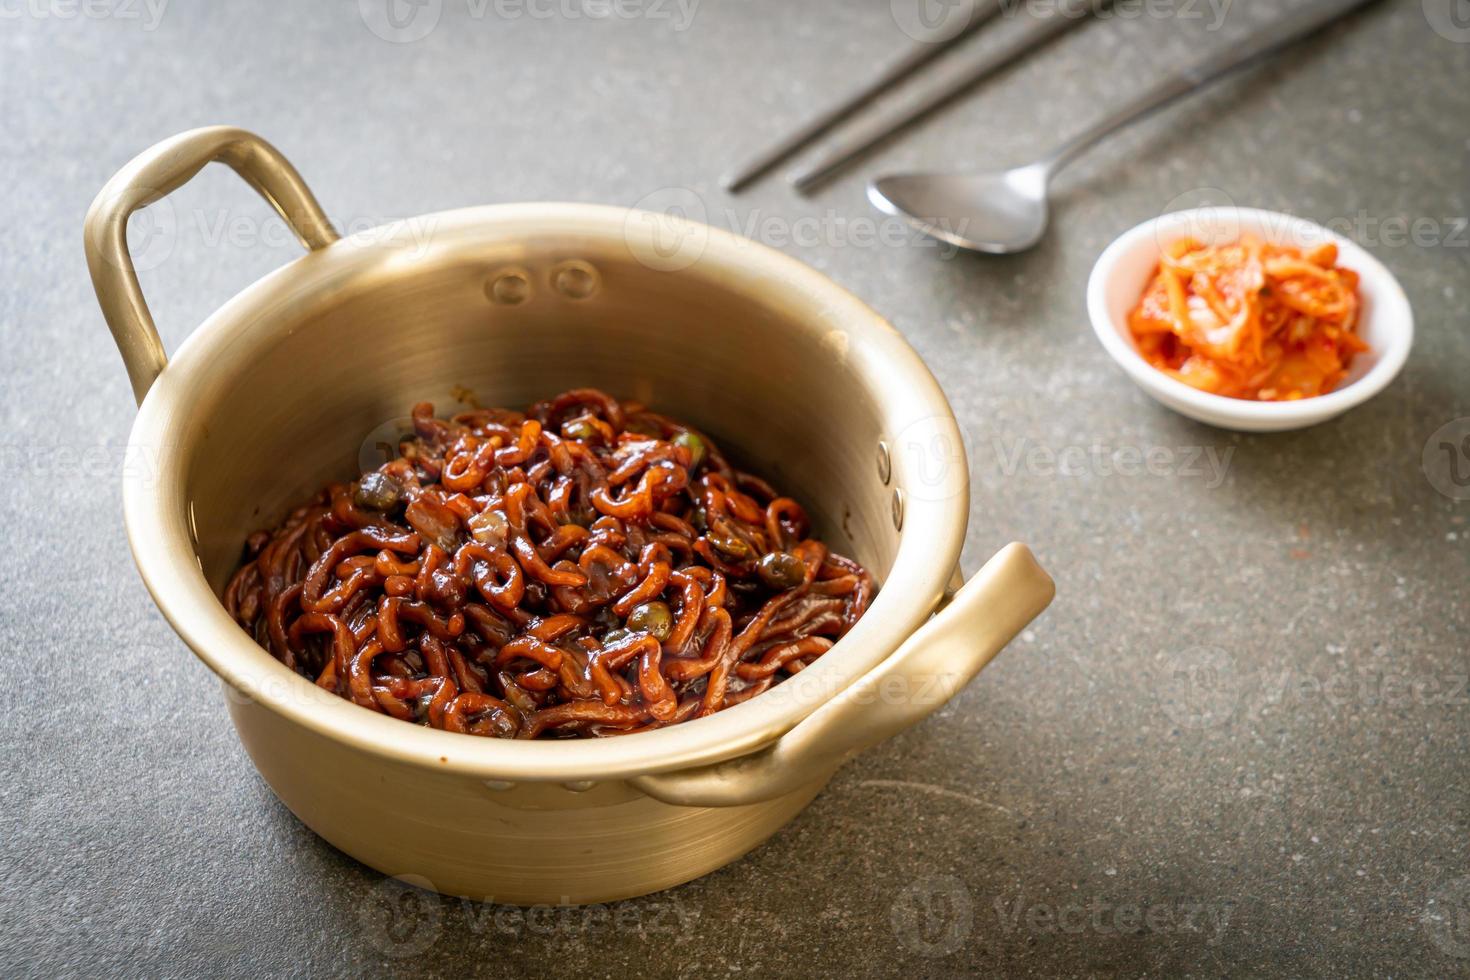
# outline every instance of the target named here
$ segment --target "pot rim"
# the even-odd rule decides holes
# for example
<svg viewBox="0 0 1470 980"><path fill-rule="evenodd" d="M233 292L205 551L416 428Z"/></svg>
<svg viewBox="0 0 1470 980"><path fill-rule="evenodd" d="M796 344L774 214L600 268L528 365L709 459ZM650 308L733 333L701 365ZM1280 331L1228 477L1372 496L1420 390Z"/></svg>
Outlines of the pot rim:
<svg viewBox="0 0 1470 980"><path fill-rule="evenodd" d="M573 203L530 203L469 207L403 219L312 251L248 286L216 310L181 344L148 392L129 435L129 454L151 453L152 466L124 468L124 521L137 568L160 611L195 654L225 682L227 696L249 698L291 722L385 760L492 781L567 782L615 779L687 768L745 755L769 744L890 655L934 611L958 562L968 519L968 472L957 422L936 380L901 334L849 291L794 257L719 228L619 207ZM196 553L186 481L197 436L194 408L210 378L251 352L241 333L248 327L264 336L274 314L309 301L384 259L405 262L393 230L432 219L435 230L430 247L410 261L431 263L471 244L562 235L629 248L656 247L655 235L680 221L682 233L702 236L702 251L689 269L727 288L758 288L820 330L882 401L886 419L908 419L903 432L885 432L889 446L918 429L952 439L955 454L936 482L913 452L892 452L890 485L903 490L898 551L872 606L855 627L812 667L755 698L705 718L635 735L601 739L526 741L474 737L417 726L363 708L322 689L277 661L234 622L207 582Z"/></svg>

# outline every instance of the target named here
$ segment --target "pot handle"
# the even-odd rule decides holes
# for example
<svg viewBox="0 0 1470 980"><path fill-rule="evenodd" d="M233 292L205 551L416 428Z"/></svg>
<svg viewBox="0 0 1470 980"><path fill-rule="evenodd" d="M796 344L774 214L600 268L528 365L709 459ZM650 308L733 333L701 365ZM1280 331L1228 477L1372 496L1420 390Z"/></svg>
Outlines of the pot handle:
<svg viewBox="0 0 1470 980"><path fill-rule="evenodd" d="M951 699L1017 634L1048 606L1055 593L1054 583L1023 544L1009 544L953 595L953 599L882 663L827 702L769 746L753 754L702 767L640 776L629 782L650 797L674 805L706 807L746 805L773 799L829 772L863 750L921 721ZM785 683L798 682L800 674Z"/></svg>
<svg viewBox="0 0 1470 980"><path fill-rule="evenodd" d="M218 126L190 130L159 143L134 158L106 184L90 206L85 222L85 251L95 291L125 365L139 405L168 360L139 284L126 237L129 217L138 209L154 203L186 183L210 162L225 162L266 199L308 249L324 248L339 237L296 169L270 144L250 132L234 127Z"/></svg>

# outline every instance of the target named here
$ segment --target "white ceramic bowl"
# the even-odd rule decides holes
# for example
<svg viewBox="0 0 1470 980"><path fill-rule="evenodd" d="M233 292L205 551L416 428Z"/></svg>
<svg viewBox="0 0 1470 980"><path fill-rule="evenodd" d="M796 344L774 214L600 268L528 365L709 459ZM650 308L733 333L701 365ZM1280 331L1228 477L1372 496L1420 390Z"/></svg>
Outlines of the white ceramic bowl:
<svg viewBox="0 0 1470 980"><path fill-rule="evenodd" d="M1407 358L1413 339L1413 311L1399 283L1383 264L1355 243L1318 224L1292 215L1250 208L1214 207L1168 213L1139 225L1115 240L1100 256L1089 278L1087 301L1092 325L1104 348L1145 392L1169 408L1207 424L1242 431L1280 431L1308 427L1331 419L1377 394L1399 373ZM1193 237L1210 244L1225 244L1249 233L1271 243L1308 247L1330 240L1339 246L1339 264L1359 273L1362 305L1357 331L1371 349L1355 357L1349 373L1337 390L1321 396L1286 402L1257 402L1216 395L1193 388L1156 369L1139 354L1127 325L1128 313L1136 306L1167 245L1183 237Z"/></svg>

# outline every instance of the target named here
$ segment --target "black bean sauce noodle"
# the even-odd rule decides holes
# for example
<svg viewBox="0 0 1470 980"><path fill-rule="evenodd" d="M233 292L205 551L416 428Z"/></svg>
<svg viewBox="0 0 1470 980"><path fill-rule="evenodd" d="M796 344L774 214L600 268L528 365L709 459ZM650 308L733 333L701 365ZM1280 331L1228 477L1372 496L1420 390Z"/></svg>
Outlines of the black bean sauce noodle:
<svg viewBox="0 0 1470 980"><path fill-rule="evenodd" d="M674 420L592 389L578 389L532 406L527 412L476 410L442 421L427 402L413 407L413 434L399 443L400 456L351 484L330 484L273 530L255 532L224 597L231 615L283 664L364 708L449 731L510 738L605 736L663 727L740 703L814 662L864 614L875 588L867 570L814 540L804 508L759 478L732 468L708 438Z"/></svg>

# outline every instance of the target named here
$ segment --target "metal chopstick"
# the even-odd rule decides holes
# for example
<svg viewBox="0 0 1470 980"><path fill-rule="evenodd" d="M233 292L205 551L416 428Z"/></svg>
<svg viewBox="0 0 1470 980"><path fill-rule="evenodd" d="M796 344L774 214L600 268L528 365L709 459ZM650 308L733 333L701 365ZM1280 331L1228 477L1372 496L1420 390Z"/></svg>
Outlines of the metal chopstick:
<svg viewBox="0 0 1470 980"><path fill-rule="evenodd" d="M1002 12L1003 0L991 0L986 5L973 11L969 23L952 37L919 44L842 101L820 112L799 128L746 162L721 180L726 191L737 192L848 117L891 86L897 84L972 35Z"/></svg>
<svg viewBox="0 0 1470 980"><path fill-rule="evenodd" d="M799 191L806 191L830 177L851 160L890 135L914 123L990 77L1091 19L1092 15L1108 5L1109 0L1102 0L1101 4L1089 4L1085 15L1058 11L1043 19L1031 30L998 50L984 54L966 71L914 105L904 108L891 117L875 120L841 143L816 163L792 175L790 181Z"/></svg>

